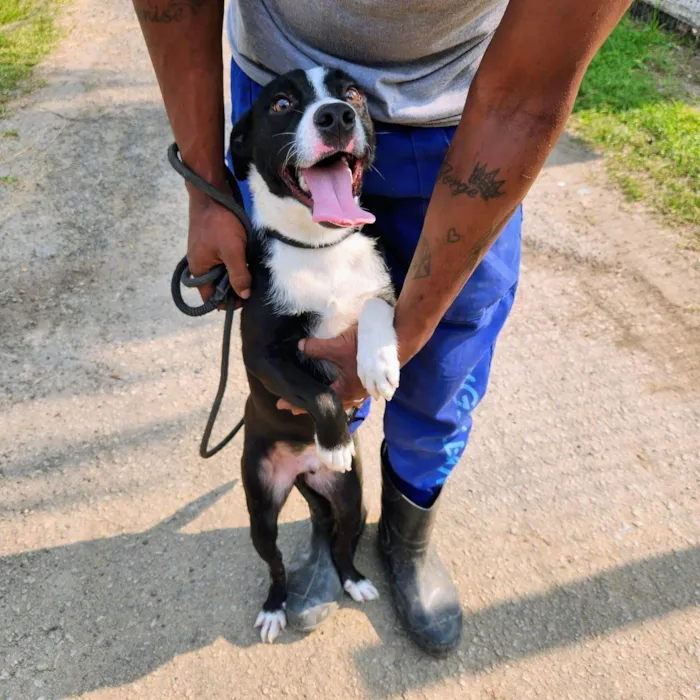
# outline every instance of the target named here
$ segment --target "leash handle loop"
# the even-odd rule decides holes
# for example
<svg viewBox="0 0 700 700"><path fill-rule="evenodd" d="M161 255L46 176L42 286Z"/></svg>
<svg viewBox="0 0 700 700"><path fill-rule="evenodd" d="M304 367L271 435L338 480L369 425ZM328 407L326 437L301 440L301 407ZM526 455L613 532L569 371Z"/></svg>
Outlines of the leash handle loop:
<svg viewBox="0 0 700 700"><path fill-rule="evenodd" d="M225 266L220 263L203 274L196 277L192 275L188 266L182 273L180 281L185 286L189 288L195 288L203 286L207 284L212 284L217 283L220 278L225 274Z"/></svg>

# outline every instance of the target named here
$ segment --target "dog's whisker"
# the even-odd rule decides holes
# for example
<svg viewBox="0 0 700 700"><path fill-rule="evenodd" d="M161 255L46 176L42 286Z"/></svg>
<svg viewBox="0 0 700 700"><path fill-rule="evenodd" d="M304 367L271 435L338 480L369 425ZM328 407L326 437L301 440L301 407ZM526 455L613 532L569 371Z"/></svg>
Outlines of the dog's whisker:
<svg viewBox="0 0 700 700"><path fill-rule="evenodd" d="M376 166L370 164L369 169L375 171L382 179L386 179Z"/></svg>
<svg viewBox="0 0 700 700"><path fill-rule="evenodd" d="M286 169L292 157L296 157L298 154L298 149L296 144L292 143L286 156L283 165L283 169Z"/></svg>
<svg viewBox="0 0 700 700"><path fill-rule="evenodd" d="M283 167L286 167L289 161L293 155L296 155L297 151L297 144L293 141L285 144L279 149L278 154L281 153L284 148L290 148L285 158L284 165Z"/></svg>
<svg viewBox="0 0 700 700"><path fill-rule="evenodd" d="M288 151L285 158L283 166L286 167L288 163L291 158L294 151L294 145L293 143L291 144L286 144L283 148L287 147ZM283 149L280 149L280 153L281 151Z"/></svg>

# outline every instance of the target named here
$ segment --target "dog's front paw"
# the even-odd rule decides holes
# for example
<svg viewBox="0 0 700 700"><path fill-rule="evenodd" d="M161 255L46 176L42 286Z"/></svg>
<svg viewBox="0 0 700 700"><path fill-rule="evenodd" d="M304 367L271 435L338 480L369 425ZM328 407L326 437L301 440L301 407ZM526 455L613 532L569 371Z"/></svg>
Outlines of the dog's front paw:
<svg viewBox="0 0 700 700"><path fill-rule="evenodd" d="M278 637L282 630L286 628L286 615L284 609L272 611L261 610L254 625L254 628L261 628L260 636L263 643L272 643Z"/></svg>
<svg viewBox="0 0 700 700"><path fill-rule="evenodd" d="M352 460L355 455L355 448L354 443L351 439L348 443L328 448L326 448L321 445L316 437L317 453L322 463L329 469L333 471L342 472L350 471L352 467Z"/></svg>
<svg viewBox="0 0 700 700"><path fill-rule="evenodd" d="M365 602L377 599L379 595L378 591L369 579L364 578L354 582L348 578L343 585L344 589L352 598L355 602Z"/></svg>
<svg viewBox="0 0 700 700"><path fill-rule="evenodd" d="M369 394L375 399L383 398L387 401L391 400L399 384L400 369L397 343L376 347L366 348L358 347L358 364L357 369L359 379Z"/></svg>

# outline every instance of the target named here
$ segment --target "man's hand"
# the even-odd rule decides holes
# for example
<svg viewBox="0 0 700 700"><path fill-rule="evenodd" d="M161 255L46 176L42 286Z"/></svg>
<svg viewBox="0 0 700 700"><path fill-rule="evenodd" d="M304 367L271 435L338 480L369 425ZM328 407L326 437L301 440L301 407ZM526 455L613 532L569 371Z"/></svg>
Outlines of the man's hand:
<svg viewBox="0 0 700 700"><path fill-rule="evenodd" d="M228 271L230 282L235 292L243 299L247 299L250 294L251 277L246 264L246 232L236 216L209 198L193 192L190 196L189 214L188 259L192 275L196 276L201 275L220 263L224 263ZM205 302L214 291L212 284L198 289Z"/></svg>
<svg viewBox="0 0 700 700"><path fill-rule="evenodd" d="M358 328L356 324L335 338L327 339L306 338L300 341L299 350L309 357L330 361L338 368L339 374L338 378L331 387L338 395L346 409L358 407L369 395L360 381L357 374L357 352ZM296 415L306 413L281 398L277 403L277 408L281 410L290 410Z"/></svg>

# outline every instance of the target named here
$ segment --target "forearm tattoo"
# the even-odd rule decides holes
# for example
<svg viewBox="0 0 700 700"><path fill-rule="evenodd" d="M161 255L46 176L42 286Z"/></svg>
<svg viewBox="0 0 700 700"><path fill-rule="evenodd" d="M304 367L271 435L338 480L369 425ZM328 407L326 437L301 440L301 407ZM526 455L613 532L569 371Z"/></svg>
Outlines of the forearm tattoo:
<svg viewBox="0 0 700 700"><path fill-rule="evenodd" d="M167 23L178 22L185 18L187 14L196 14L201 7L205 4L206 0L142 0L134 3L137 16L141 21L156 23Z"/></svg>
<svg viewBox="0 0 700 700"><path fill-rule="evenodd" d="M430 246L426 238L421 235L409 269L409 274L412 272L413 279L421 279L429 277L431 273L431 266L432 258Z"/></svg>
<svg viewBox="0 0 700 700"><path fill-rule="evenodd" d="M485 201L503 196L505 192L501 189L506 181L496 179L500 172L500 167L488 171L488 164L477 162L470 176L466 182L460 179L454 172L454 167L446 158L438 174L438 183L450 188L450 193L453 198L462 195L472 198L480 197ZM517 208L516 205L504 218L481 235L473 245L460 267L459 276L471 273L496 236L511 217ZM409 269L409 275L415 280L429 278L432 271L432 254L430 244L425 235L421 235ZM462 241L463 235L454 227L450 227L442 240L437 242L452 245Z"/></svg>
<svg viewBox="0 0 700 700"><path fill-rule="evenodd" d="M516 206L478 238L465 258L460 268L458 275L460 277L465 275L470 276L480 261L483 255L488 249L503 228L511 218L519 205ZM448 244L454 242L454 233L451 237L448 230L447 239Z"/></svg>
<svg viewBox="0 0 700 700"><path fill-rule="evenodd" d="M500 171L499 167L488 172L488 164L477 162L466 183L454 174L454 167L445 159L438 175L438 182L450 188L452 196L465 195L473 199L479 196L485 201L503 196L504 193L501 188L506 181L496 179Z"/></svg>
<svg viewBox="0 0 700 700"><path fill-rule="evenodd" d="M489 248L493 241L514 214L519 205L517 205L501 219L484 233L475 241L459 269L458 276L470 275L478 264L485 250ZM409 275L415 280L427 278L431 275L432 267L432 255L430 245L426 237L422 235L419 242L409 269ZM451 227L447 231L442 242L450 245L458 243L464 239L455 227Z"/></svg>

